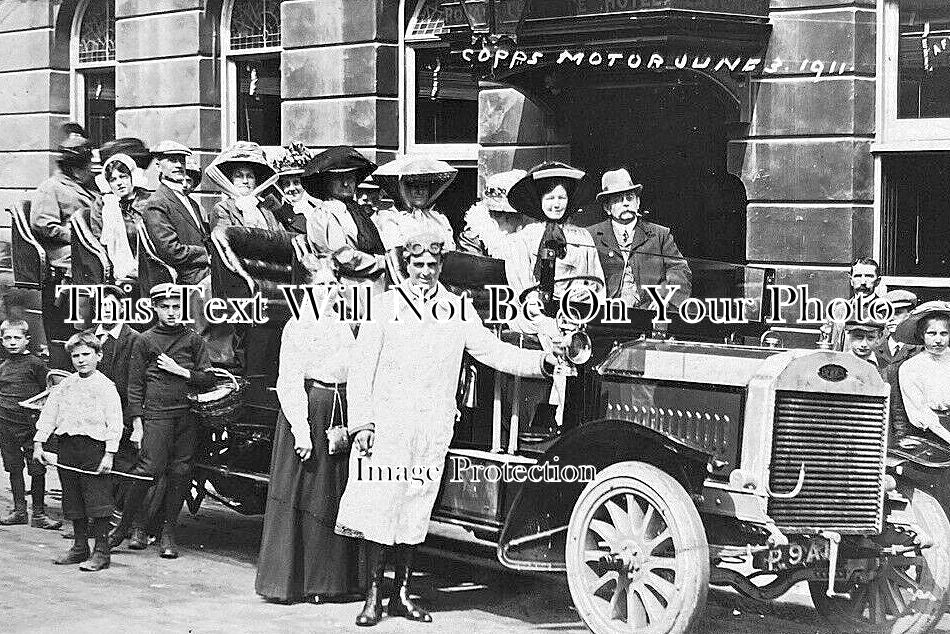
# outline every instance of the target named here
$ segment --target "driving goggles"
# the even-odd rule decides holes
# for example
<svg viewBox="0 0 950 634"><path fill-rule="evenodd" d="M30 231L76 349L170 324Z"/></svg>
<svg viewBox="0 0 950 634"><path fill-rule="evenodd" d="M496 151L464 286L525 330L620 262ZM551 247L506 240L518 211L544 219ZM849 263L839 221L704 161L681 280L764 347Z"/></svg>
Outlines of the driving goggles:
<svg viewBox="0 0 950 634"><path fill-rule="evenodd" d="M408 243L403 248L405 254L415 256L421 255L427 251L435 256L440 256L444 251L444 243L441 241L436 241L427 244L419 243Z"/></svg>

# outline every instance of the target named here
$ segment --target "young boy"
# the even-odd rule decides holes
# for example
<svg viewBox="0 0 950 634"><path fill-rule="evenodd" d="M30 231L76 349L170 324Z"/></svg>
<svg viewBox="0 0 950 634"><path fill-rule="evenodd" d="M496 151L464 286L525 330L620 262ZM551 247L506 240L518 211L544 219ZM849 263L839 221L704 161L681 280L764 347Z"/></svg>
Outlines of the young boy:
<svg viewBox="0 0 950 634"><path fill-rule="evenodd" d="M110 474L123 429L121 402L115 385L96 369L102 357L100 341L91 332L74 334L64 345L76 371L64 379L50 394L37 422L33 454L35 460L44 462L43 445L53 433L58 436L58 464L92 472L96 475L80 473L61 467L59 473L63 493L62 500L64 516L73 522L74 544L67 553L53 562L62 565L81 563L80 570L97 571L110 566L109 523L112 513L112 486ZM91 560L88 542L88 521L91 519L95 547Z"/></svg>
<svg viewBox="0 0 950 634"><path fill-rule="evenodd" d="M874 351L875 346L879 343L884 325L877 322L863 321L847 321L844 328L845 340L845 350L875 366L886 381L886 368L881 365Z"/></svg>
<svg viewBox="0 0 950 634"><path fill-rule="evenodd" d="M127 414L132 417L133 426L143 425L144 433L138 460L132 473L153 477L153 483L165 475L166 489L160 557L172 559L179 557L175 537L177 519L191 482L191 467L197 440L197 424L190 410L187 393L214 385L215 376L205 371L211 366L206 342L193 330L181 322L182 312L182 289L172 284L159 284L151 290L150 296L158 324L144 332L134 344L130 361ZM121 521L113 533L111 543L114 549L126 539L151 484L136 480L126 495Z"/></svg>
<svg viewBox="0 0 950 634"><path fill-rule="evenodd" d="M0 323L0 338L8 356L0 365L0 452L6 470L9 474L14 505L13 512L0 519L1 525L28 524L25 482L23 472L25 466L31 478L31 492L33 504L32 526L45 529L56 530L63 524L50 518L45 514L45 465L32 459L32 439L35 433L36 413L18 404L46 390L46 363L26 349L30 341L28 323L21 320L8 320Z"/></svg>

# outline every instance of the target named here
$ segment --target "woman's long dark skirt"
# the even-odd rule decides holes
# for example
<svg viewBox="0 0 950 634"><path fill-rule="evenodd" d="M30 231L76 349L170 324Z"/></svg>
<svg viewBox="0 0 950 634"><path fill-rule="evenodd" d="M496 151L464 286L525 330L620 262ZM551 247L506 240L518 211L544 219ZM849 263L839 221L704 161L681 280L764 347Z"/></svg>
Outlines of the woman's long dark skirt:
<svg viewBox="0 0 950 634"><path fill-rule="evenodd" d="M361 592L359 541L334 534L334 529L339 502L346 485L348 470L348 454L329 455L325 430L330 424L334 401L334 391L308 380L309 416L313 449L310 459L302 463L294 450L294 439L288 422L282 412L277 421L273 446L270 480L256 580L256 592L266 598L279 601L296 601L308 599L315 595L327 596ZM346 412L345 392L341 389L342 402L337 402L337 417Z"/></svg>

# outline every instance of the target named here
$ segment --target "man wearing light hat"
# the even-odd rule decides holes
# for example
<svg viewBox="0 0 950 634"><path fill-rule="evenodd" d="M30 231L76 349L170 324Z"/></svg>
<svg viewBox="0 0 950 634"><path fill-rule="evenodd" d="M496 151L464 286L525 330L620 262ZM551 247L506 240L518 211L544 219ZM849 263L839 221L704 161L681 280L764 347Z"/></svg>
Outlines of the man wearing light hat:
<svg viewBox="0 0 950 634"><path fill-rule="evenodd" d="M661 296L667 295L666 287L679 286L670 303L677 307L690 296L692 272L674 241L669 228L641 220L640 196L643 186L635 183L627 170L623 168L606 172L602 178L602 190L597 196L608 219L588 229L594 238L606 280L608 297L621 297L633 308L648 309L653 304L649 294L643 290L643 285L662 285Z"/></svg>
<svg viewBox="0 0 950 634"><path fill-rule="evenodd" d="M875 353L875 348L879 342L885 325L881 322L854 319L844 323L845 345L845 351L850 352L859 358L873 365L878 371L882 378L886 380L886 370L882 365Z"/></svg>
<svg viewBox="0 0 950 634"><path fill-rule="evenodd" d="M225 324L215 326L204 320L203 304L211 297L210 234L196 201L186 194L184 189L187 159L193 152L179 142L164 140L153 149L159 170L159 186L148 200L143 218L145 229L155 247L158 256L177 272L176 283L184 285L200 285L204 290L204 296L193 295L192 313L199 333L207 339L212 361L221 364L234 363L233 329Z"/></svg>
<svg viewBox="0 0 950 634"><path fill-rule="evenodd" d="M69 221L74 213L85 213L87 222L95 209L96 213L103 202L94 185L92 170L92 147L81 127L75 124L68 124L62 128L66 136L58 148L59 156L57 162L59 171L41 183L32 196L30 216L30 226L44 250L50 263L68 274L70 267L71 233Z"/></svg>
<svg viewBox="0 0 950 634"><path fill-rule="evenodd" d="M901 289L886 292L883 296L883 300L891 305L894 311L885 328L886 337L874 349L882 375L891 386L891 429L894 437L902 437L907 429L908 422L899 385L898 374L900 366L907 360L922 352L922 346L898 341L893 337L898 326L906 320L918 303L918 299L914 293Z"/></svg>

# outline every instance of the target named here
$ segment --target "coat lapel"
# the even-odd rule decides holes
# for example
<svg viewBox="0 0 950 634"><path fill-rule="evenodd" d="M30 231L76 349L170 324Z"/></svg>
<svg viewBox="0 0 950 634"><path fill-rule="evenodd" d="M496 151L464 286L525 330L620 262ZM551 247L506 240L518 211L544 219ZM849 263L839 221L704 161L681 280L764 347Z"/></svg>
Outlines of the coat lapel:
<svg viewBox="0 0 950 634"><path fill-rule="evenodd" d="M602 223L597 227L597 237L601 245L616 253L620 253L620 247L615 235L610 220Z"/></svg>
<svg viewBox="0 0 950 634"><path fill-rule="evenodd" d="M631 252L635 252L654 235L653 231L644 228L644 224L641 219L636 225L631 242L630 249Z"/></svg>
<svg viewBox="0 0 950 634"><path fill-rule="evenodd" d="M200 234L204 234L202 228L196 225L192 210L187 209L173 190L164 183L161 183L159 187L166 199L169 201L171 208L175 209L185 220L189 224Z"/></svg>

